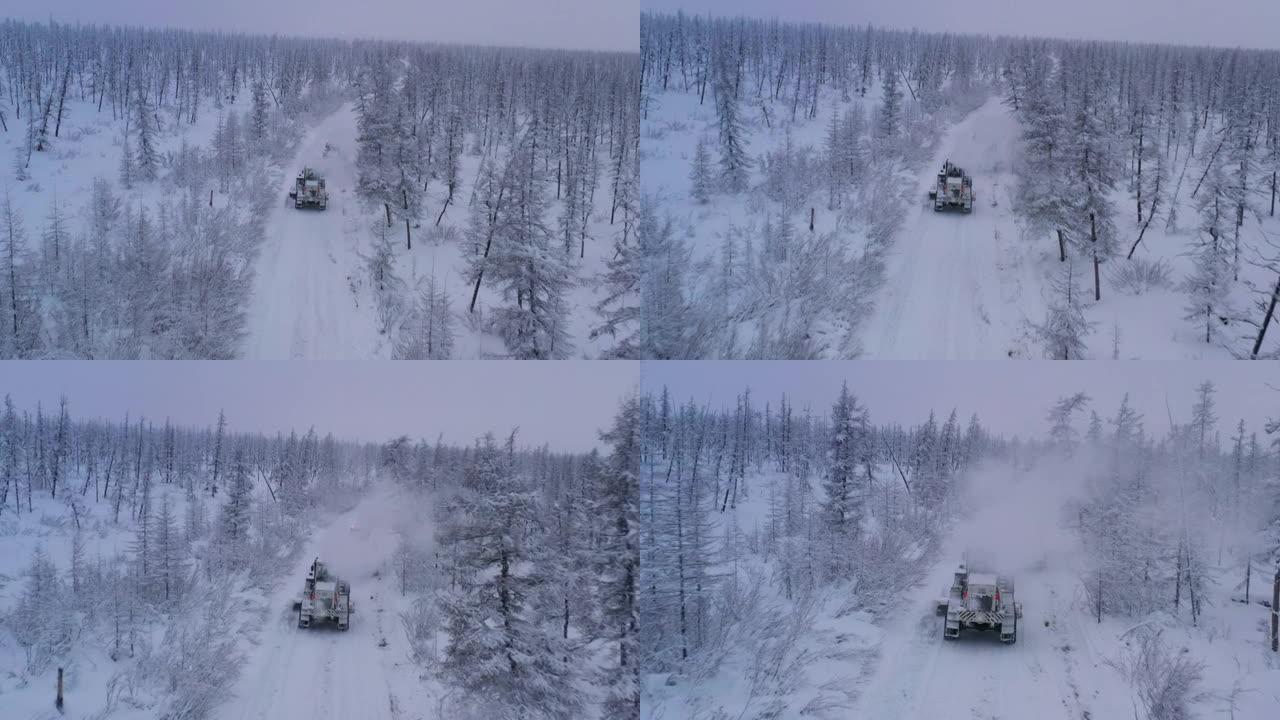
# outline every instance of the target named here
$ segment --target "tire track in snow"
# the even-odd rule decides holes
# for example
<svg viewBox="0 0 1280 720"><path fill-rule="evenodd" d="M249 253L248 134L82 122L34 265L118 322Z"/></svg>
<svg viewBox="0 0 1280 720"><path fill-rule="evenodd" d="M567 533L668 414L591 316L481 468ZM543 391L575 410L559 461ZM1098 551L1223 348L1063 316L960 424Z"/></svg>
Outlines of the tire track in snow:
<svg viewBox="0 0 1280 720"><path fill-rule="evenodd" d="M274 206L266 224L265 238L257 260L250 303L246 313L246 336L241 350L244 357L258 359L365 359L377 354L382 343L372 308L359 302L359 289L351 278L360 272L359 216L353 193L358 173L353 160L356 134L354 107L348 103L308 131L282 181L281 196L292 184L295 172L303 166L312 167L325 176L330 198L327 210L295 210L290 202Z"/></svg>
<svg viewBox="0 0 1280 720"><path fill-rule="evenodd" d="M290 575L270 594L270 609L256 646L247 651L241 678L236 685L233 698L212 714L213 720L313 720L318 717L357 718L364 720L395 720L403 717L403 699L391 689L393 680L401 672L387 648L379 647L383 620L382 603L385 573L380 572L394 552L397 540L392 528L400 510L392 493L375 489L358 506L318 529ZM323 625L306 631L296 627L296 615L289 608L312 557L330 560L330 567L350 581L357 600L350 628L346 633ZM375 598L367 606L358 602L372 594Z"/></svg>
<svg viewBox="0 0 1280 720"><path fill-rule="evenodd" d="M1017 123L998 98L993 98L948 130L929 165L924 168L909 204L908 215L896 237L887 261L884 286L876 298L873 312L860 333L863 357L890 359L970 359L1007 357L1022 320L1023 309L1004 299L1031 269L1008 264L998 240L1017 228L1006 207L992 206L988 197L998 198L1000 184L1008 181L1010 161L1017 135ZM937 213L925 199L926 189L932 187L937 169L948 158L973 174L977 190L973 214Z"/></svg>

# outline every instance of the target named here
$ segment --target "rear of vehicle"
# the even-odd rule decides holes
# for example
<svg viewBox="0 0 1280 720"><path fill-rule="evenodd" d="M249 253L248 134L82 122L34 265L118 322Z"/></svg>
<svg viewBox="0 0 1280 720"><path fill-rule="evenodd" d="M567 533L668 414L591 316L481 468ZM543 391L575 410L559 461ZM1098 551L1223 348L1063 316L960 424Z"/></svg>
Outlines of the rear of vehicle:
<svg viewBox="0 0 1280 720"><path fill-rule="evenodd" d="M316 623L333 623L341 630L347 630L350 622L350 591L346 582L336 581L316 582L313 591L303 600L299 618L299 627L307 628Z"/></svg>
<svg viewBox="0 0 1280 720"><path fill-rule="evenodd" d="M938 602L938 615L945 615L943 638L949 640L959 639L962 630L996 632L1002 642L1010 644L1016 642L1018 620L1022 614L1021 606L1016 600L1013 579L986 573L970 573L961 565L946 599Z"/></svg>
<svg viewBox="0 0 1280 720"><path fill-rule="evenodd" d="M295 180L295 188L290 193L296 209L313 208L325 210L327 206L327 194L325 179L309 168L305 168Z"/></svg>
<svg viewBox="0 0 1280 720"><path fill-rule="evenodd" d="M312 564L304 584L304 589L296 604L298 612L298 628L309 628L316 624L332 623L340 630L348 630L353 607L349 583L331 576L325 564L316 559Z"/></svg>
<svg viewBox="0 0 1280 720"><path fill-rule="evenodd" d="M962 168L952 164L948 161L944 165L942 171L937 175L936 186L929 194L934 204L934 210L938 212L951 209L958 210L966 214L972 212L974 196L971 177L964 172Z"/></svg>

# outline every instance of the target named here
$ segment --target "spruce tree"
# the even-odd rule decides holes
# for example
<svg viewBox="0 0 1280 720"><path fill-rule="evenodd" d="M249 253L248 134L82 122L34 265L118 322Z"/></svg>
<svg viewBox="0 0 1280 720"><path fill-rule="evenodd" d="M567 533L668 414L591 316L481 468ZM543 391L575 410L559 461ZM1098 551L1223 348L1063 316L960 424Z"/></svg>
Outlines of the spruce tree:
<svg viewBox="0 0 1280 720"><path fill-rule="evenodd" d="M602 353L602 359L639 359L641 353L640 338L642 307L640 300L641 274L641 248L634 243L625 242L620 238L615 241L614 252L606 262L607 272L604 279L604 295L595 308L601 322L591 330L590 338L594 339L607 334L613 339L613 344Z"/></svg>
<svg viewBox="0 0 1280 720"><path fill-rule="evenodd" d="M706 204L710 199L714 181L710 165L710 158L705 139L700 136L697 144L690 174L691 188L691 196L700 204Z"/></svg>
<svg viewBox="0 0 1280 720"><path fill-rule="evenodd" d="M901 114L902 92L899 86L896 68L891 66L883 68L882 77L882 100L877 125L877 136L883 139L890 139L896 137L899 133L901 121Z"/></svg>
<svg viewBox="0 0 1280 720"><path fill-rule="evenodd" d="M466 693L467 703L478 715L502 720L524 718L554 719L575 716L582 704L559 637L545 632L538 624L537 611L530 603L545 579L530 559L532 550L526 542L537 504L523 478L517 477L511 463L512 449L499 447L491 434L485 436L474 448L471 462L464 472L463 491L450 506L448 516L438 534L438 542L455 567L459 581L456 588L439 596L447 638L441 669L446 679Z"/></svg>
<svg viewBox="0 0 1280 720"><path fill-rule="evenodd" d="M143 93L139 92L134 100L134 126L137 137L136 171L139 177L145 180L154 180L157 176L160 163L156 122L154 112L149 102Z"/></svg>
<svg viewBox="0 0 1280 720"><path fill-rule="evenodd" d="M40 349L40 299L37 293L33 268L36 264L27 247L27 234L21 217L6 188L3 203L0 207L0 358L6 359L34 357Z"/></svg>
<svg viewBox="0 0 1280 720"><path fill-rule="evenodd" d="M1073 233L1083 252L1090 258L1093 270L1094 300L1101 300L1101 266L1117 253L1114 204L1110 196L1115 188L1115 162L1111 152L1112 140L1100 114L1098 99L1086 81L1075 105L1069 142L1071 157L1069 169L1078 186L1076 207L1072 209L1073 219Z"/></svg>
<svg viewBox="0 0 1280 720"><path fill-rule="evenodd" d="M832 545L830 559L832 572L838 577L845 577L849 571L848 559L855 554L850 544L858 539L860 524L861 491L855 486L858 469L865 460L869 432L867 411L858 404L845 383L833 408L831 417L832 433L830 444L830 466L822 484L825 494L822 507Z"/></svg>
<svg viewBox="0 0 1280 720"><path fill-rule="evenodd" d="M401 359L449 359L453 351L454 337L453 325L454 321L450 300L444 288L433 275L426 280L418 293L413 309L401 328L396 347L396 358Z"/></svg>
<svg viewBox="0 0 1280 720"><path fill-rule="evenodd" d="M670 359L687 356L686 340L688 309L685 297L691 252L676 234L670 217L659 220L654 200L647 196L642 200L639 233L641 245L640 298L640 355L652 359Z"/></svg>
<svg viewBox="0 0 1280 720"><path fill-rule="evenodd" d="M612 450L599 474L596 513L600 522L601 542L596 557L597 594L606 636L617 638L618 652L616 667L606 667L602 673L608 693L605 702L605 717L635 720L639 715L639 687L640 659L637 654L639 627L637 588L639 573L639 482L641 409L638 397L628 396L622 403L609 430L600 437Z"/></svg>
<svg viewBox="0 0 1280 720"><path fill-rule="evenodd" d="M219 543L224 567L231 573L241 569L248 558L250 518L251 484L247 457L243 448L236 448L230 465L226 500L222 507L219 528Z"/></svg>
<svg viewBox="0 0 1280 720"><path fill-rule="evenodd" d="M718 77L716 87L716 105L719 131L721 178L722 187L729 193L737 193L747 190L750 162L746 150L747 131L740 114L740 108L733 84L728 80L728 70L722 69Z"/></svg>
<svg viewBox="0 0 1280 720"><path fill-rule="evenodd" d="M1069 262L1051 285L1051 292L1044 322L1033 327L1041 342L1047 358L1063 360L1083 359L1087 351L1085 339L1093 330L1096 324L1087 320L1084 314L1080 290L1075 279L1074 264Z"/></svg>
<svg viewBox="0 0 1280 720"><path fill-rule="evenodd" d="M265 84L259 80L254 83L252 90L252 106L250 118L250 135L254 144L260 151L264 149L263 145L267 138L269 115Z"/></svg>
<svg viewBox="0 0 1280 720"><path fill-rule="evenodd" d="M1229 304L1229 294L1232 271L1231 231L1233 207L1227 180L1218 163L1210 159L1207 177L1198 199L1200 214L1199 233L1191 251L1193 270L1182 282L1182 288L1188 297L1184 318L1197 324L1205 343L1213 343L1232 314Z"/></svg>
<svg viewBox="0 0 1280 720"><path fill-rule="evenodd" d="M185 573L186 559L186 549L171 507L168 491L166 489L161 499L159 511L155 518L154 537L155 550L154 555L156 592L157 598L167 605L177 600L179 586Z"/></svg>
<svg viewBox="0 0 1280 720"><path fill-rule="evenodd" d="M501 289L505 304L492 311L494 326L515 359L563 359L574 351L567 330L569 320L565 296L573 282L573 272L564 253L554 247L554 235L544 220L547 204L540 160L537 155L537 129L536 124L523 134L508 162L508 170L502 175L509 198L497 213L497 226L503 229L503 237L496 239L486 264L489 269L488 277Z"/></svg>

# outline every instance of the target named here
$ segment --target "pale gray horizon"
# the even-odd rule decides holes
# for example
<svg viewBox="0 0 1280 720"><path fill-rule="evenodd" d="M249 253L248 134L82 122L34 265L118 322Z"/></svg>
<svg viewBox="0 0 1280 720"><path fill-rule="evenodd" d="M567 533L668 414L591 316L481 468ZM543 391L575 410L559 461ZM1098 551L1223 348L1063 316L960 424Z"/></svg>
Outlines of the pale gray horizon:
<svg viewBox="0 0 1280 720"><path fill-rule="evenodd" d="M361 38L522 47L620 51L638 51L639 21L638 0L556 0L552 2L523 2L519 0L469 0L457 4L428 0L366 0L360 3L318 2L311 0L221 0L203 3L175 2L165 0L47 0L39 3L0 0L0 16L34 21L135 26L352 39Z"/></svg>
<svg viewBox="0 0 1280 720"><path fill-rule="evenodd" d="M767 401L775 408L784 391L798 413L807 405L817 415L828 415L844 380L876 424L895 423L909 427L924 422L932 409L942 422L954 407L964 422L975 411L985 426L1005 436L1043 437L1048 429L1046 414L1055 399L1083 390L1093 398L1090 407L1105 419L1114 415L1125 392L1129 392L1131 405L1144 415L1144 426L1159 437L1168 431L1170 411L1176 423L1187 423L1198 385L1207 379L1215 382L1219 424L1223 439L1230 436L1240 418L1262 437L1264 422L1270 417L1280 417L1280 364L1237 361L1094 361L1070 363L1047 361L987 362L977 361L757 361L717 362L701 361L644 363L641 387L647 394L668 386L675 399L718 407L732 407L738 394L750 386L754 406L762 409ZM1088 412L1078 422L1082 430Z"/></svg>
<svg viewBox="0 0 1280 720"><path fill-rule="evenodd" d="M34 412L38 402L55 413L60 396L67 396L73 418L120 421L126 413L162 424L166 417L183 426L211 427L223 408L231 430L272 434L315 427L318 434L379 443L401 435L433 441L442 432L447 443L468 444L488 431L503 435L518 426L518 442L526 447L547 444L556 451L586 451L600 446L597 433L609 427L621 399L638 386L638 362L571 361L548 363L497 361L439 362L170 361L11 361L0 364L0 398L9 393L19 409Z"/></svg>
<svg viewBox="0 0 1280 720"><path fill-rule="evenodd" d="M896 0L892 2L852 3L835 0L792 0L784 4L769 0L640 0L644 10L725 16L741 16L842 25L874 25L891 29L972 34L1003 35L1234 47L1280 49L1280 3L1273 0L1125 0L1074 0L1068 3L1057 0Z"/></svg>

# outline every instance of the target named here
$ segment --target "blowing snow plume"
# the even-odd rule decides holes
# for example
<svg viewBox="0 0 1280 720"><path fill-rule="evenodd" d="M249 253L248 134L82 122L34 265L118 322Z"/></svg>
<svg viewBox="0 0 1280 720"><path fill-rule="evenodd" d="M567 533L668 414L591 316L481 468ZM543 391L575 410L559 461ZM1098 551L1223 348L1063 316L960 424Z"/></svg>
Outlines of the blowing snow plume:
<svg viewBox="0 0 1280 720"><path fill-rule="evenodd" d="M1079 540L1068 524L1074 522L1070 511L1084 495L1089 461L1078 458L1065 459L1053 456L1042 456L1018 460L986 461L958 479L956 501L959 516L947 547L961 553L972 568L987 568L1017 574L1049 565L1070 564L1078 551Z"/></svg>

